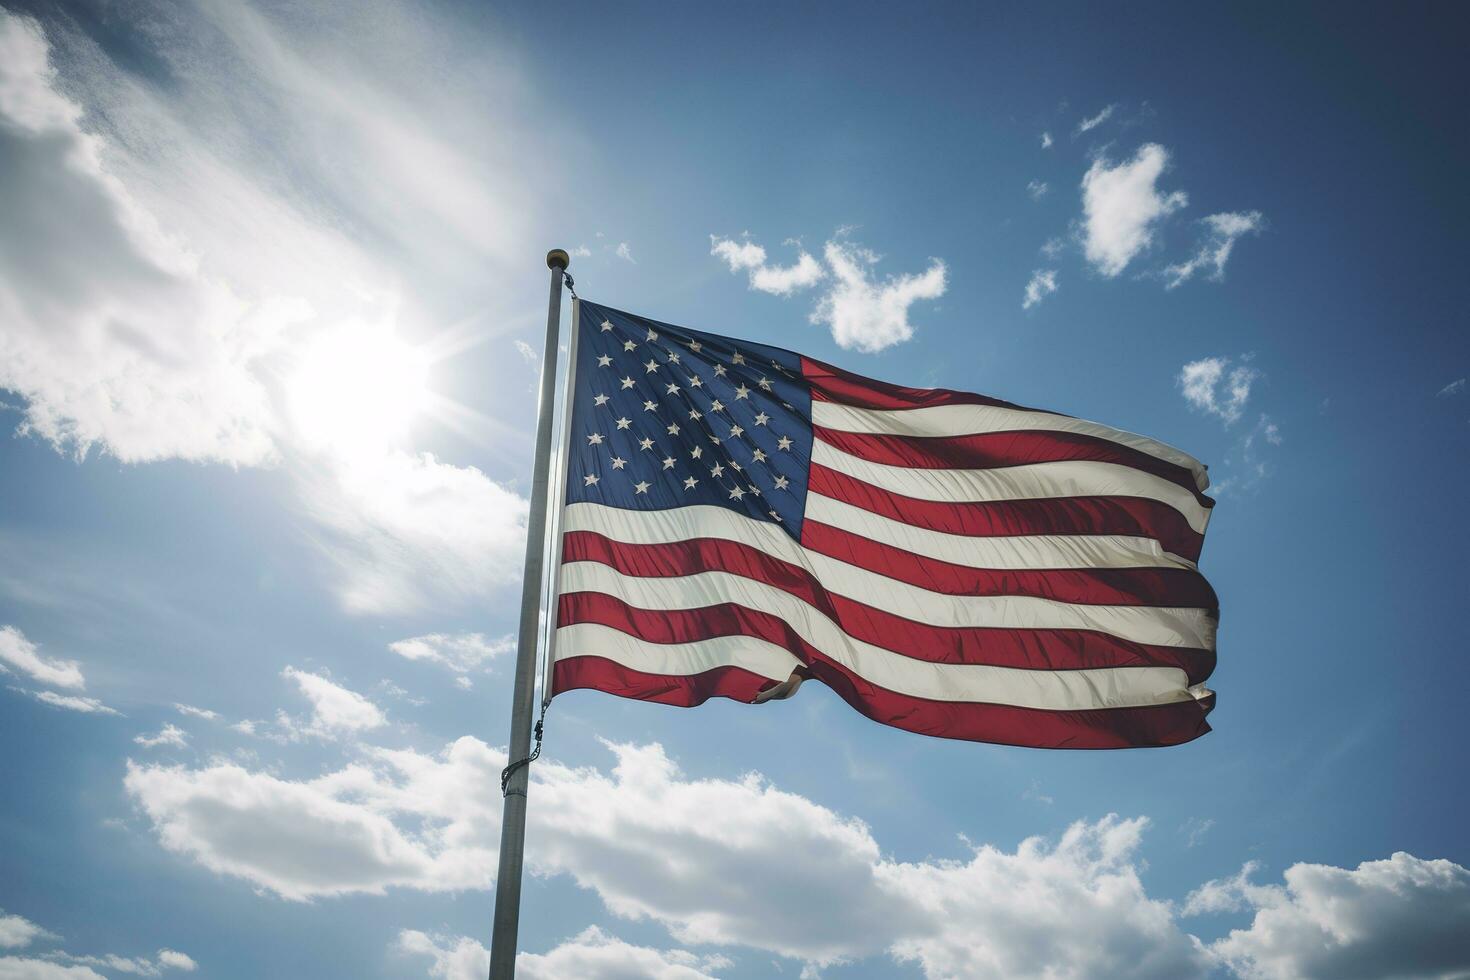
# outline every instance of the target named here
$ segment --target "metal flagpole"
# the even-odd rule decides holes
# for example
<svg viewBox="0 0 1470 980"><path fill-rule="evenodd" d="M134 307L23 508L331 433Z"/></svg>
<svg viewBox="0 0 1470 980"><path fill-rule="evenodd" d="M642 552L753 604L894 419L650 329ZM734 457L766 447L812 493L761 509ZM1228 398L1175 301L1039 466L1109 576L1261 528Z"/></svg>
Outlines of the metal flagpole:
<svg viewBox="0 0 1470 980"><path fill-rule="evenodd" d="M543 578L546 523L561 301L564 272L570 263L568 253L557 248L548 253L546 260L551 273L547 326L540 385L536 447L531 491L517 656L514 681L507 769L503 779L504 803L489 971L489 980L510 980L514 977L522 877L532 717Z"/></svg>

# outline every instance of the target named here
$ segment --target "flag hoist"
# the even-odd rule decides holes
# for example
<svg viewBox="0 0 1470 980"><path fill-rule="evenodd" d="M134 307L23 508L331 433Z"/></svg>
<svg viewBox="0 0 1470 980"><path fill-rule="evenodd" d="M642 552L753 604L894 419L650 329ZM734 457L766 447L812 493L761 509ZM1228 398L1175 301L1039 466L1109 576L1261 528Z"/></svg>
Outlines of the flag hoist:
<svg viewBox="0 0 1470 980"><path fill-rule="evenodd" d="M754 704L789 697L806 680L818 680L872 721L926 735L1044 748L1125 748L1183 744L1207 732L1219 601L1197 567L1211 510L1206 468L1191 456L1145 436L964 391L908 388L868 379L789 350L670 325L574 298L560 417L555 402L561 295L570 259L558 249L546 257L552 276L533 479L490 972L492 980L513 977L523 854L528 766L540 751L531 747L537 654L543 653L541 713L556 694L582 688L689 708L717 696ZM559 417L560 438L553 458L552 431Z"/></svg>

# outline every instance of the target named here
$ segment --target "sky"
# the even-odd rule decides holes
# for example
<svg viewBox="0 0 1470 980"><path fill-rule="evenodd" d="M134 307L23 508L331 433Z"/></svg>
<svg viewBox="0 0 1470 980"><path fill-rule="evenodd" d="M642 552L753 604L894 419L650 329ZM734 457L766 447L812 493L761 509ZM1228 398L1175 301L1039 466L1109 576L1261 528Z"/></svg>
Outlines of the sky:
<svg viewBox="0 0 1470 980"><path fill-rule="evenodd" d="M1327 5L535 5L4 0L0 35L0 977L480 977L486 960L548 274L545 251L566 248L581 296L647 317L784 347L895 383L965 389L1149 434L1209 463L1217 504L1200 566L1222 598L1213 733L1182 747L1114 752L1045 751L930 739L872 724L815 683L787 702L674 709L579 690L554 701L532 780L519 975L533 978L1470 977L1470 861L1461 728L1470 424L1465 12L1445 3L1373 10Z"/></svg>

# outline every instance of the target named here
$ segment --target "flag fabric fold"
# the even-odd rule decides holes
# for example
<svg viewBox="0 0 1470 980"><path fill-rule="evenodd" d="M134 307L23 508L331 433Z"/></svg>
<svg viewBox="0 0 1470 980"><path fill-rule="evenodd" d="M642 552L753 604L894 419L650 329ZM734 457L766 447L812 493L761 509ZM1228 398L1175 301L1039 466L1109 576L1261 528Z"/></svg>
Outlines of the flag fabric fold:
<svg viewBox="0 0 1470 980"><path fill-rule="evenodd" d="M1213 502L1203 464L1165 444L1106 426L964 392L906 388L867 379L786 350L672 326L580 300L550 693L584 688L678 706L695 706L714 696L752 703L817 679L875 722L927 735L1038 747L1113 748L1177 744L1205 734L1215 695L1203 686L1214 668L1218 599L1196 566Z"/></svg>

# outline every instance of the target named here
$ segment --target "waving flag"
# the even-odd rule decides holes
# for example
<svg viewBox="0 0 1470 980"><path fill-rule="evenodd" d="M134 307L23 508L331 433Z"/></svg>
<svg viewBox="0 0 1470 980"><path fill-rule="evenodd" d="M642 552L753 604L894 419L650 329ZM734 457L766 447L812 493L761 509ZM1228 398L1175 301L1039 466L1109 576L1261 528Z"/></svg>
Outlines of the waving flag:
<svg viewBox="0 0 1470 980"><path fill-rule="evenodd" d="M581 688L689 707L716 695L750 703L790 693L804 679L820 680L873 721L928 735L1041 747L1104 748L1176 744L1205 734L1215 695L1203 687L1215 664L1217 597L1196 568L1211 507L1203 465L1177 449L1114 428L963 392L905 388L866 379L785 350L660 323L582 301L578 313L550 694Z"/></svg>

